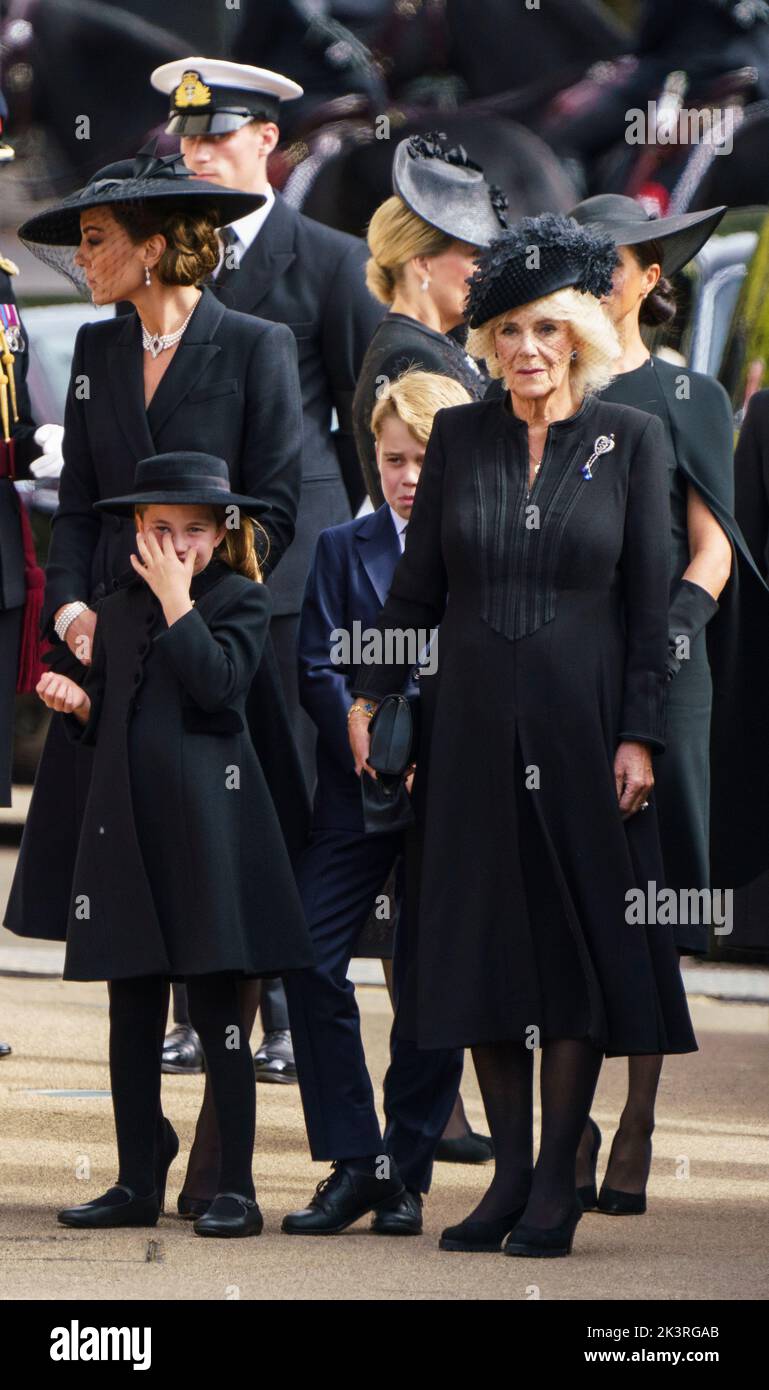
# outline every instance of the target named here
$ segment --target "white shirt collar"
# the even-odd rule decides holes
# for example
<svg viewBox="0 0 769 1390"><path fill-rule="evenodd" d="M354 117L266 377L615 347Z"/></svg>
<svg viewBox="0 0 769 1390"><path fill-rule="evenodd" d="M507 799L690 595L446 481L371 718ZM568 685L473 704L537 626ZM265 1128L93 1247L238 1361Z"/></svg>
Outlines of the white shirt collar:
<svg viewBox="0 0 769 1390"><path fill-rule="evenodd" d="M397 512L388 504L390 514L398 536L401 551L405 550L405 531L408 525L408 521L397 514Z"/></svg>
<svg viewBox="0 0 769 1390"><path fill-rule="evenodd" d="M268 185L265 195L266 201L262 206L230 224L233 231L237 234L238 240L233 246L238 264L240 260L256 238L274 205L275 201L275 194L272 186Z"/></svg>

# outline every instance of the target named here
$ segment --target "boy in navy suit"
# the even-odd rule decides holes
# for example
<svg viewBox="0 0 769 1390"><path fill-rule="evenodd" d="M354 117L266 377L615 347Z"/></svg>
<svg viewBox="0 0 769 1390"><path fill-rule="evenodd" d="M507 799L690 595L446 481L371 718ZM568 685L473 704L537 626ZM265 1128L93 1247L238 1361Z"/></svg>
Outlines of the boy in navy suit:
<svg viewBox="0 0 769 1390"><path fill-rule="evenodd" d="M365 833L360 784L347 738L347 713L352 700L349 684L357 663L338 664L341 637L372 626L385 600L405 543L405 533L427 441L436 410L470 400L465 388L447 377L411 370L391 385L371 417L385 502L377 511L320 533L305 594L299 629L299 681L301 700L317 727L317 783L311 840L297 867L298 884L316 953L316 966L286 981L291 1027L312 1158L332 1161L333 1174L320 1184L308 1207L285 1217L282 1228L286 1233L325 1234L339 1233L370 1210L374 1212L372 1230L380 1234L419 1234L422 1228L421 1193L428 1191L434 1151L454 1107L462 1071L462 1051L422 1051L393 1035L384 1095L388 1126L382 1138L361 1040L359 1014L347 972L356 940L402 849L402 832ZM402 909L396 939L395 980L398 985L398 942L406 924ZM407 694L417 694L413 678Z"/></svg>

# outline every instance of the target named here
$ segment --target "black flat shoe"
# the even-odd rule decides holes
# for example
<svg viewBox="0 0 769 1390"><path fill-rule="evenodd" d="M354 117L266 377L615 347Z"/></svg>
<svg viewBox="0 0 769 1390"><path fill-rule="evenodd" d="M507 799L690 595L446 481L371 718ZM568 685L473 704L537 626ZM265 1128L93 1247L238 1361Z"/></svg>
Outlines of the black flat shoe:
<svg viewBox="0 0 769 1390"><path fill-rule="evenodd" d="M272 1030L265 1034L259 1047L254 1055L255 1076L257 1081L278 1084L294 1084L298 1081L290 1030Z"/></svg>
<svg viewBox="0 0 769 1390"><path fill-rule="evenodd" d="M556 1227L544 1229L528 1225L522 1222L515 1226L502 1248L505 1255L532 1258L552 1258L565 1256L571 1253L575 1229L582 1215L581 1207L577 1202L567 1218Z"/></svg>
<svg viewBox="0 0 769 1390"><path fill-rule="evenodd" d="M179 1151L179 1139L170 1121L164 1116L164 1136L162 1145L156 1153L155 1172L156 1188L159 1198L161 1213L164 1209L165 1194L169 1169Z"/></svg>
<svg viewBox="0 0 769 1390"><path fill-rule="evenodd" d="M371 1232L379 1235L398 1236L421 1235L423 1230L422 1201L421 1195L406 1189L402 1197L396 1201L395 1205L382 1208L375 1213L370 1226Z"/></svg>
<svg viewBox="0 0 769 1390"><path fill-rule="evenodd" d="M60 1224L81 1228L102 1229L120 1227L155 1227L160 1213L160 1203L156 1192L144 1197L137 1197L133 1191L124 1185L116 1184L100 1197L88 1203L59 1211L57 1219Z"/></svg>
<svg viewBox="0 0 769 1390"><path fill-rule="evenodd" d="M263 1217L256 1201L234 1193L217 1193L206 1213L195 1220L193 1228L196 1235L202 1236L227 1238L257 1236L261 1234L263 1227Z"/></svg>
<svg viewBox="0 0 769 1390"><path fill-rule="evenodd" d="M436 1162L463 1164L481 1164L491 1161L494 1156L493 1142L489 1136L469 1131L466 1135L452 1139L440 1139L433 1156Z"/></svg>
<svg viewBox="0 0 769 1390"><path fill-rule="evenodd" d="M174 1026L165 1039L163 1044L161 1070L165 1074L198 1074L204 1071L204 1059L202 1046L197 1032L189 1024L179 1024Z"/></svg>
<svg viewBox="0 0 769 1390"><path fill-rule="evenodd" d="M444 1229L439 1240L440 1250L470 1252L499 1253L505 1236L516 1226L526 1208L524 1204L510 1213L493 1220L468 1219L454 1226Z"/></svg>
<svg viewBox="0 0 769 1390"><path fill-rule="evenodd" d="M211 1206L211 1200L207 1199L200 1199L188 1197L182 1192L177 1196L177 1209L179 1216L186 1220L195 1219L207 1213Z"/></svg>
<svg viewBox="0 0 769 1390"><path fill-rule="evenodd" d="M603 1185L598 1196L596 1209L603 1214L620 1215L639 1215L646 1213L646 1188L641 1193L635 1194L609 1188Z"/></svg>
<svg viewBox="0 0 769 1390"><path fill-rule="evenodd" d="M384 1208L395 1206L405 1194L405 1188L393 1162L389 1179L379 1179L335 1160L330 1175L319 1183L315 1193L307 1207L284 1217L281 1228L285 1234L332 1235L340 1233L369 1212L378 1212Z"/></svg>
<svg viewBox="0 0 769 1390"><path fill-rule="evenodd" d="M593 1134L593 1146L591 1160L591 1183L577 1188L577 1195L583 1211L595 1210L598 1205L598 1197L596 1183L597 1162L602 1140L601 1130L590 1116L588 1122Z"/></svg>

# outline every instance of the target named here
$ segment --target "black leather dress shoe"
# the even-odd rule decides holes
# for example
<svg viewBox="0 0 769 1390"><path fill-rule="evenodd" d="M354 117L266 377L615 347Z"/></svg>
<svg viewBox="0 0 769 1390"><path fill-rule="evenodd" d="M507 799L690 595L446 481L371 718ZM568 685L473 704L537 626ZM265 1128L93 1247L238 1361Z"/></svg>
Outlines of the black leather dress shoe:
<svg viewBox="0 0 769 1390"><path fill-rule="evenodd" d="M297 1074L290 1030L272 1030L265 1034L259 1047L254 1055L255 1075L257 1082L264 1082L282 1084L296 1084Z"/></svg>
<svg viewBox="0 0 769 1390"><path fill-rule="evenodd" d="M203 1049L197 1032L188 1024L176 1024L164 1040L161 1071L166 1074L197 1074L204 1071Z"/></svg>
<svg viewBox="0 0 769 1390"><path fill-rule="evenodd" d="M12 1055L12 1049L10 1045L4 1042L0 1042L0 1058L5 1057Z"/></svg>
<svg viewBox="0 0 769 1390"><path fill-rule="evenodd" d="M422 1199L420 1194L406 1189L403 1195L394 1205L378 1210L372 1219L371 1232L380 1235L396 1236L421 1235L423 1230Z"/></svg>
<svg viewBox="0 0 769 1390"><path fill-rule="evenodd" d="M490 1137L469 1130L466 1135L451 1139L440 1139L434 1154L434 1161L461 1164L481 1164L491 1161L494 1156L493 1142Z"/></svg>
<svg viewBox="0 0 769 1390"><path fill-rule="evenodd" d="M370 1211L379 1212L384 1208L395 1206L406 1192L395 1165L391 1163L391 1176L386 1179L358 1171L346 1164L337 1161L332 1164L332 1173L318 1184L315 1194L306 1208L287 1215L283 1220L281 1230L288 1234L331 1235L340 1233Z"/></svg>
<svg viewBox="0 0 769 1390"><path fill-rule="evenodd" d="M119 1227L151 1227L157 1224L161 1206L157 1192L139 1198L130 1188L117 1183L101 1196L88 1203L59 1211L57 1218L60 1224L74 1227L100 1229Z"/></svg>
<svg viewBox="0 0 769 1390"><path fill-rule="evenodd" d="M220 1237L224 1238L258 1236L263 1230L263 1217L256 1201L234 1193L217 1193L206 1213L194 1221L193 1230L198 1236Z"/></svg>

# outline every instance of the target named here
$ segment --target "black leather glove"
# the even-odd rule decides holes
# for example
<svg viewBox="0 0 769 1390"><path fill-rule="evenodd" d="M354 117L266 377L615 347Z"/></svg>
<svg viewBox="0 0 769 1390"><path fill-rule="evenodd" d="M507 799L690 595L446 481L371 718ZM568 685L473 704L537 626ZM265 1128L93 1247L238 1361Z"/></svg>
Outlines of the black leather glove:
<svg viewBox="0 0 769 1390"><path fill-rule="evenodd" d="M719 604L702 586L682 578L673 595L669 612L669 629L667 673L670 682L681 668L682 661L688 660L694 640L718 610Z"/></svg>

